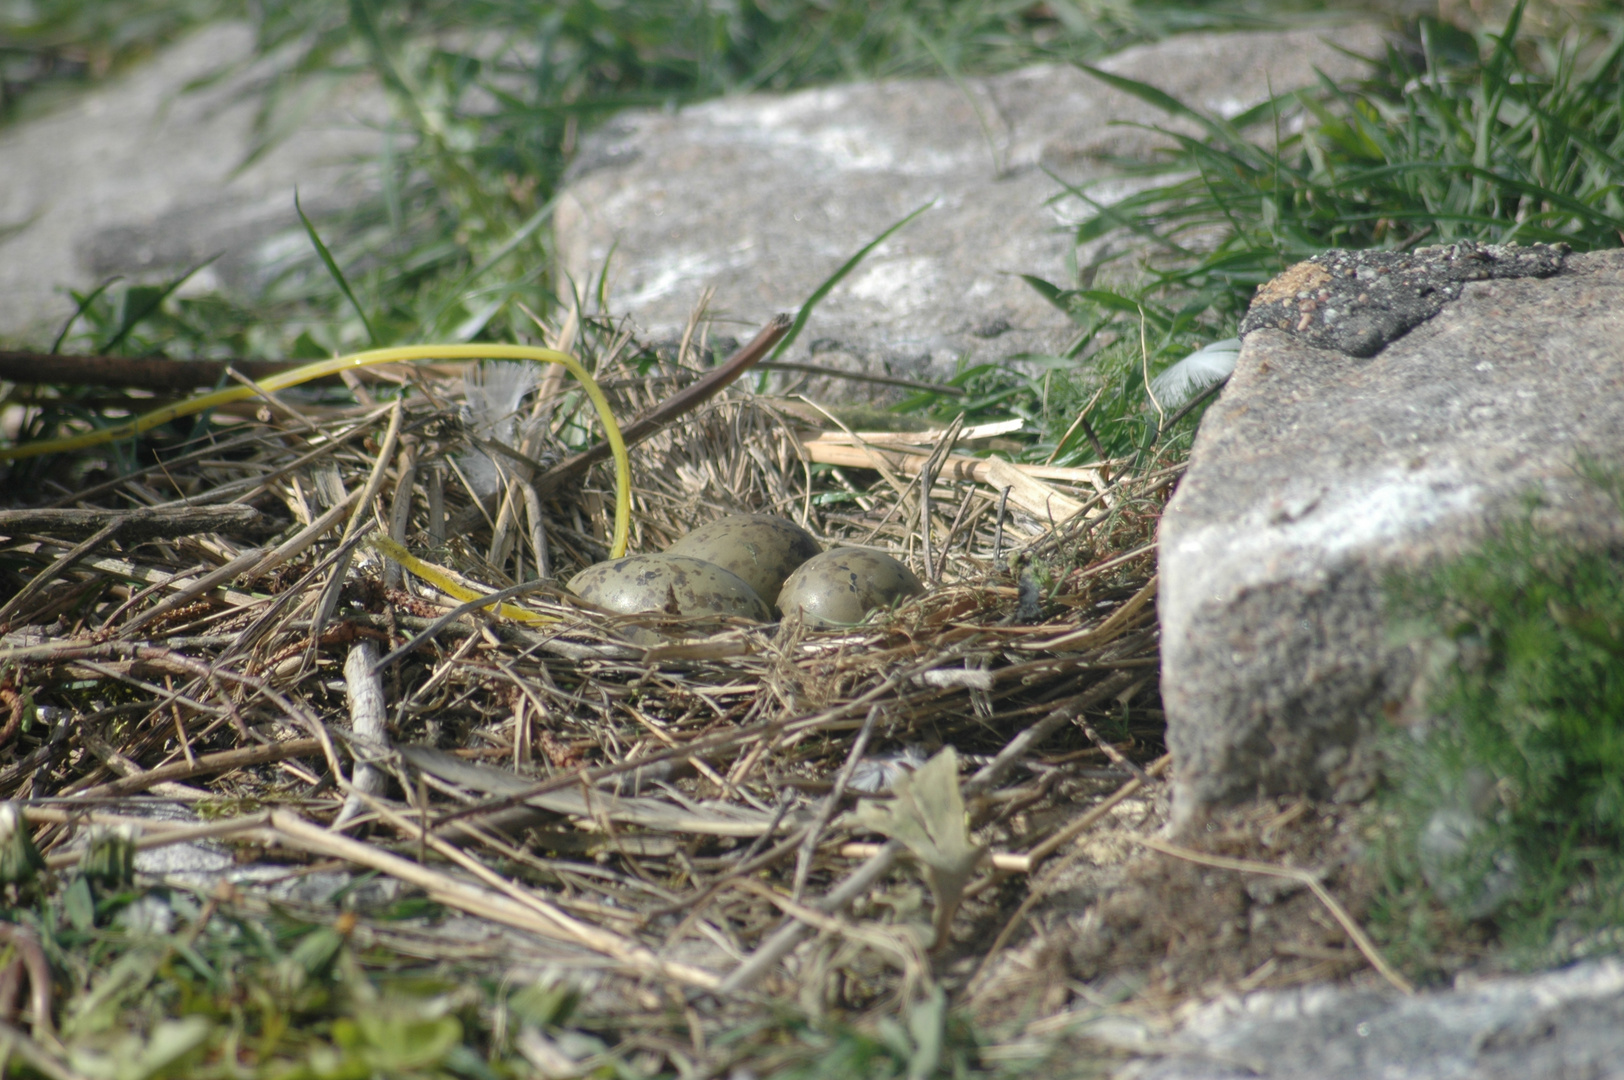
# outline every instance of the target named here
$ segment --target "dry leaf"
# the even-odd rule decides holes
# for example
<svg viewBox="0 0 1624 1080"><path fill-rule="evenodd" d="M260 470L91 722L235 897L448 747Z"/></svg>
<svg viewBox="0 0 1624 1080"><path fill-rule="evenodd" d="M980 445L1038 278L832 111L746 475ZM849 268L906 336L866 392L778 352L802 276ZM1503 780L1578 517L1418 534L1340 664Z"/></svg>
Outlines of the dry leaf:
<svg viewBox="0 0 1624 1080"><path fill-rule="evenodd" d="M960 789L956 751L949 745L913 773L899 777L894 786L894 798L888 802L862 801L854 813L859 824L902 842L921 863L936 906L935 924L937 948L942 944L970 877L986 854L986 848L972 842Z"/></svg>

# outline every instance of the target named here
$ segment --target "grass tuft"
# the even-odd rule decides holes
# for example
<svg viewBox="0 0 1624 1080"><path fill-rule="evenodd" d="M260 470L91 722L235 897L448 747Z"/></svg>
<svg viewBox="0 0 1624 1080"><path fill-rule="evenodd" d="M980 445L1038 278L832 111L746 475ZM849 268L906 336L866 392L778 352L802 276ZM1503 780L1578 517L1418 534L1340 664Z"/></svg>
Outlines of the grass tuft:
<svg viewBox="0 0 1624 1080"><path fill-rule="evenodd" d="M1067 192L1093 205L1095 213L1078 228L1079 263L1093 258L1071 289L1029 277L1030 283L1075 320L1080 330L1066 356L1098 355L1098 384L1111 387L1093 415L1113 454L1130 445L1143 449L1154 426L1136 365L1154 375L1195 349L1234 335L1255 290L1290 265L1333 247L1398 249L1470 239L1490 243L1565 242L1580 251L1624 245L1624 19L1598 12L1564 39L1535 41L1518 37L1524 4L1518 3L1499 32L1473 34L1427 18L1417 24L1414 46L1391 44L1370 80L1345 89L1329 82L1279 95L1232 119L1200 111L1150 86L1085 65L1090 74L1164 111L1169 123L1154 127L1170 144L1158 160L1116 163L1145 187L1107 206L1076 186Z"/></svg>

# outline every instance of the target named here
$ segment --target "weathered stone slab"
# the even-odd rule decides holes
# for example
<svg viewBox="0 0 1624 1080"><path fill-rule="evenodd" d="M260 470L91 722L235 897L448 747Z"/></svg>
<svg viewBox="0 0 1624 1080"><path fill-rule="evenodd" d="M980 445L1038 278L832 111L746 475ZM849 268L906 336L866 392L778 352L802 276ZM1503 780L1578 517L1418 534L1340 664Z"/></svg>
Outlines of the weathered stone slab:
<svg viewBox="0 0 1624 1080"><path fill-rule="evenodd" d="M1536 976L1463 981L1457 988L1405 998L1394 993L1321 986L1286 992L1262 992L1209 1005L1189 1019L1171 1039L1158 1042L1161 1060L1136 1062L1118 1071L1116 1080L1296 1080L1307 1077L1322 1080L1517 1080L1524 1078L1581 1077L1594 1080L1624 1076L1624 964L1610 958Z"/></svg>
<svg viewBox="0 0 1624 1080"><path fill-rule="evenodd" d="M191 288L254 289L290 245L306 245L293 205L295 185L307 213L319 216L359 202L377 187L356 164L378 156L389 105L380 90L364 78L321 88L320 102L289 135L247 167L241 169L252 147L254 118L277 66L271 61L238 68L252 54L253 33L245 23L224 23L199 30L123 76L87 91L53 112L0 130L0 338L22 343L47 340L75 308L65 288L87 290L113 274L156 281L219 253L222 257L195 277ZM190 86L227 70L228 76Z"/></svg>
<svg viewBox="0 0 1624 1080"><path fill-rule="evenodd" d="M714 101L674 112L626 113L585 140L555 219L562 266L585 287L609 261L610 300L657 339L677 336L705 287L715 287L718 331L746 337L775 312L795 309L845 260L909 212L933 200L935 207L887 242L824 300L790 357L846 369L913 377L950 375L957 359L997 363L1022 353L1051 354L1065 347L1073 326L1016 275L1027 273L1064 284L1073 241L1068 228L1084 211L1054 176L1075 184L1113 175L1107 158L1146 155L1159 137L1116 122L1164 123L1164 115L1074 68L1045 65L987 78L854 84L777 96L761 94ZM1328 32L1190 35L1124 51L1101 65L1113 73L1145 81L1197 106L1230 116L1278 91L1312 82L1317 67L1338 80L1358 74L1362 65L1331 47ZM1376 29L1361 26L1334 31L1334 44L1374 56L1382 49ZM818 382L814 392L861 397L851 386Z"/></svg>
<svg viewBox="0 0 1624 1080"><path fill-rule="evenodd" d="M1245 336L1234 376L1203 422L1186 475L1161 522L1163 693L1176 765L1174 822L1187 826L1204 807L1261 793L1301 792L1316 796L1359 797L1373 780L1368 744L1379 718L1415 707L1419 662L1414 648L1388 636L1381 591L1385 576L1467 548L1495 521L1523 512L1522 496L1536 490L1545 500L1542 522L1558 532L1601 538L1617 517L1573 472L1579 456L1619 463L1624 447L1624 252L1567 256L1554 276L1456 282L1459 297L1367 359L1314 345L1325 318L1319 286L1291 290L1306 341L1271 321ZM1547 274L1560 251L1439 249L1423 255L1445 283L1463 259ZM1302 263L1261 292L1271 304L1288 276L1309 276Z"/></svg>

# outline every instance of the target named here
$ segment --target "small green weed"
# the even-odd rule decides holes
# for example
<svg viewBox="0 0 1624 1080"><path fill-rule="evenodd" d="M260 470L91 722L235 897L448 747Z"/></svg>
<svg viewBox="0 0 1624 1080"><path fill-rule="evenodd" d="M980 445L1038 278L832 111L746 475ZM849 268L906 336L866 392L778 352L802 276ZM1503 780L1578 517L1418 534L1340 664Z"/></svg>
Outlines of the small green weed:
<svg viewBox="0 0 1624 1080"><path fill-rule="evenodd" d="M0 804L0 923L11 928L0 943L0 965L30 954L51 969L54 1032L34 1027L41 1046L0 1066L3 1075L36 1075L22 1067L49 1057L94 1080L233 1077L275 1080L364 1080L368 1077L491 1080L542 1074L610 1080L651 1080L693 1074L691 1037L700 1014L630 1008L618 997L599 1001L600 1013L589 1015L573 977L549 973L514 979L504 960L458 959L462 946L448 940L438 961L421 960L424 927L447 914L440 906L410 894L390 900L363 895L371 875L360 876L314 905L219 886L206 896L176 886L137 887L132 832L93 827L79 868L60 877L42 871L44 865L14 804ZM762 1076L890 1080L1017 1075L981 1062L982 1038L934 986L910 1001L863 1016L812 1014L785 1002L711 1033L707 1061ZM391 944L392 925L405 922L412 944L403 952ZM1023 1062L1043 1048L1024 1047ZM702 1004L713 1028L713 1003Z"/></svg>
<svg viewBox="0 0 1624 1080"><path fill-rule="evenodd" d="M1503 526L1480 550L1415 578L1392 583L1392 609L1446 649L1430 710L1436 717L1420 732L1398 732L1389 740L1392 768L1384 809L1391 835L1381 856L1387 887L1383 917L1391 936L1408 940L1418 960L1443 937L1476 920L1494 929L1511 956L1550 962L1619 946L1598 932L1624 918L1624 643L1624 555L1616 547L1585 546L1555 538L1537 528L1532 512ZM1624 483L1617 474L1586 467L1585 478L1608 493L1624 516Z"/></svg>
<svg viewBox="0 0 1624 1080"><path fill-rule="evenodd" d="M574 1000L544 983L496 989L429 964L407 962L383 949L362 947L354 938L355 916L347 914L312 925L277 911L238 911L232 903L204 902L181 891L100 892L75 876L57 896L0 912L5 921L27 928L66 977L67 995L60 1009L62 1055L84 1076L129 1080L168 1077L453 1077L495 1078L531 1074L513 1039L525 1030L560 1032ZM495 1029L498 1015L507 1015L505 1034ZM611 1067L596 1075L623 1075Z"/></svg>
<svg viewBox="0 0 1624 1080"><path fill-rule="evenodd" d="M682 1075L668 1063L686 1059L687 1040L665 1038L667 1026L684 1031L684 1021L656 1014L584 1016L579 993L567 982L545 975L528 982L488 979L474 964L426 963L373 943L390 919L421 917L419 906L373 910L364 922L347 911L326 916L197 897L180 890L103 890L75 876L58 891L43 888L29 904L0 908L0 919L26 929L61 975L57 1052L83 1076L111 1080L232 1077L283 1080L363 1080L367 1077L494 1080L540 1075L570 1075L605 1080L652 1080ZM789 1005L712 1037L711 1058L759 1076L891 1080L1016 1075L983 1066L978 1035L937 989L893 1016L812 1017ZM675 1054L648 1052L668 1045L682 1048Z"/></svg>

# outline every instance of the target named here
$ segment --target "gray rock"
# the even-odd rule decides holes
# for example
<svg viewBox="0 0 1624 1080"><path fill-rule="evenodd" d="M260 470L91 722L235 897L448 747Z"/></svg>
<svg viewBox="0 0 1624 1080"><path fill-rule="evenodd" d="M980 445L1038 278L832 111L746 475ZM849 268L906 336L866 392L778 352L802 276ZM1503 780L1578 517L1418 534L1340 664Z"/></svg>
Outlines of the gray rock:
<svg viewBox="0 0 1624 1080"><path fill-rule="evenodd" d="M308 249L293 206L295 185L308 214L318 217L359 202L377 187L356 164L378 156L389 105L380 91L366 79L302 88L321 102L269 151L240 171L253 145L253 120L279 64L274 60L245 65L252 53L253 33L244 23L226 23L201 29L124 75L90 90L49 114L0 130L0 338L37 344L51 336L75 307L65 289L87 290L115 273L141 280L160 280L218 253L223 256L191 280L190 289L254 289L288 251Z"/></svg>
<svg viewBox="0 0 1624 1080"><path fill-rule="evenodd" d="M556 215L562 268L586 289L608 260L611 303L658 339L678 336L705 287L715 287L718 331L747 337L774 313L797 308L844 261L910 211L934 200L934 208L890 239L823 301L789 359L909 377L951 375L958 360L999 363L1019 354L1054 354L1064 349L1075 328L1018 276L1025 272L1065 286L1074 225L1087 211L1054 177L1075 184L1119 176L1090 194L1107 201L1129 190L1108 159L1145 157L1162 137L1122 123L1166 123L1164 115L1072 67L1040 66L986 78L846 85L777 96L762 94L720 100L671 112L626 113L585 140ZM1278 91L1312 82L1316 67L1341 80L1358 74L1363 66L1325 42L1330 32L1191 35L1124 51L1101 65L1113 73L1151 83L1189 103L1230 116ZM1336 30L1334 45L1373 55L1382 49L1373 27ZM814 393L859 397L848 384L817 381Z"/></svg>
<svg viewBox="0 0 1624 1080"><path fill-rule="evenodd" d="M1612 958L1537 976L1465 981L1452 990L1424 993L1410 998L1374 991L1320 986L1285 992L1263 992L1206 1006L1189 1019L1161 1049L1168 1055L1160 1060L1135 1062L1117 1072L1117 1080L1230 1080L1234 1078L1311 1078L1322 1080L1498 1080L1569 1077L1593 1080L1624 1076L1624 964Z"/></svg>
<svg viewBox="0 0 1624 1080"><path fill-rule="evenodd" d="M1368 739L1382 715L1414 715L1426 649L1390 638L1383 609L1384 577L1466 549L1506 515L1521 514L1529 491L1543 496L1542 523L1561 534L1610 539L1618 515L1573 472L1580 455L1617 462L1624 403L1624 252L1570 256L1555 277L1470 281L1434 316L1367 359L1316 346L1271 326L1247 334L1234 376L1202 424L1187 473L1160 524L1163 691L1176 766L1174 822L1186 827L1204 807L1262 792L1360 798L1374 777Z"/></svg>

